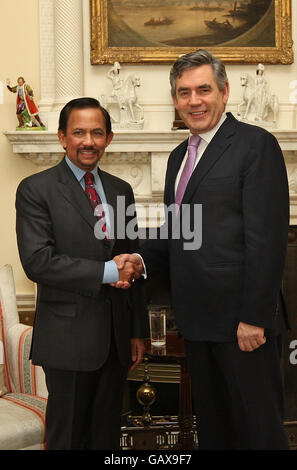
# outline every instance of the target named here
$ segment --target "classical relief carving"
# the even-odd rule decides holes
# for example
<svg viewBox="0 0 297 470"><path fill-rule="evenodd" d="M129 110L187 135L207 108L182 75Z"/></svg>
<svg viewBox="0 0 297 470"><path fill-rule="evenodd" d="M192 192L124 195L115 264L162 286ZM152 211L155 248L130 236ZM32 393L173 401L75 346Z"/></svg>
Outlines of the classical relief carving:
<svg viewBox="0 0 297 470"><path fill-rule="evenodd" d="M38 166L51 166L55 165L61 161L64 155L64 153L49 153L41 152L39 153L25 153L23 154L25 158Z"/></svg>
<svg viewBox="0 0 297 470"><path fill-rule="evenodd" d="M141 189L138 187L143 184L150 185L149 181L144 181L145 169L149 167L150 161L150 156L148 152L122 152L120 153L116 152L105 155L101 161L101 167L107 171L125 180L130 183L134 191L135 195L141 194Z"/></svg>
<svg viewBox="0 0 297 470"><path fill-rule="evenodd" d="M289 185L290 197L291 199L294 198L294 201L297 197L297 151L288 151L286 152L285 153L285 157L287 172Z"/></svg>

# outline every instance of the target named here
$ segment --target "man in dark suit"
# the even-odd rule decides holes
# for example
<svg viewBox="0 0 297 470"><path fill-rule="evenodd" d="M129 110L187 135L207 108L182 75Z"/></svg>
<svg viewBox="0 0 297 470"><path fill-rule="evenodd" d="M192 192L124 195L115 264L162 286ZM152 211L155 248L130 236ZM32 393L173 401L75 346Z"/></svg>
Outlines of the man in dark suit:
<svg viewBox="0 0 297 470"><path fill-rule="evenodd" d="M59 125L59 139L66 152L65 158L57 166L29 177L22 181L18 188L16 199L17 221L16 226L19 252L23 267L29 279L37 283L38 292L31 353L33 363L44 367L49 395L46 416L47 449L118 449L120 442L120 425L123 390L128 368L131 364L131 354L134 367L141 361L144 347L141 339L147 335L146 316L140 284L138 280L129 291L120 291L108 285L111 281L130 280L135 273L131 263L119 272L111 257L124 251L134 252L137 243L126 238L116 239L117 196L124 198L126 208L134 204L133 190L128 183L99 169L97 164L113 137L109 115L96 99L90 98L81 98L70 101L61 111ZM128 223L131 217L126 217L123 223Z"/></svg>
<svg viewBox="0 0 297 470"><path fill-rule="evenodd" d="M116 259L119 267L123 266L125 260L135 261L141 273L144 265L148 276L169 268L173 310L178 328L185 340L185 347L191 375L194 404L197 417L199 449L287 449L287 442L282 425L283 414L282 389L279 360L279 344L281 333L288 327L280 289L286 252L289 216L288 187L286 170L281 150L275 138L264 129L237 121L225 108L229 95L229 85L224 66L221 61L214 58L206 51L200 50L180 57L172 67L170 78L174 104L180 116L190 129L190 138L180 144L169 156L164 195L165 207L176 205L177 215L168 210L166 223L170 236L148 241L138 252L141 256L123 256ZM195 158L188 178L187 173L190 160L190 147L192 140L196 140ZM182 218L181 236L177 236L176 226ZM191 247L187 238L190 232L195 239ZM197 206L202 209L202 224L198 215ZM126 285L118 282L118 287Z"/></svg>

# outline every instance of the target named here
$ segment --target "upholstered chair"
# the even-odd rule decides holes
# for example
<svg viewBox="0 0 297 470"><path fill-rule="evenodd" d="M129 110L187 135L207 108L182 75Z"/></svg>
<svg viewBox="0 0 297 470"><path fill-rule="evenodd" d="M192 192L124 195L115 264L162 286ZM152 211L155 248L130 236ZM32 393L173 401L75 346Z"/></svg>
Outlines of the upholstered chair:
<svg viewBox="0 0 297 470"><path fill-rule="evenodd" d="M12 267L6 264L0 270L0 450L35 449L45 449L45 413L47 398L47 392L43 370L39 367L34 366L29 359L32 331L32 327L20 323L17 308L15 288Z"/></svg>

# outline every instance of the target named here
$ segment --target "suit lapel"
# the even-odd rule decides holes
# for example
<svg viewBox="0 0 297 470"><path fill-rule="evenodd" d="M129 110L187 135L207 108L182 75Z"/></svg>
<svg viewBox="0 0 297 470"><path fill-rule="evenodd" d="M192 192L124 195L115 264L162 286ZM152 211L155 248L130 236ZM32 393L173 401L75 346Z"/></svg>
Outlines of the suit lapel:
<svg viewBox="0 0 297 470"><path fill-rule="evenodd" d="M93 210L82 188L64 159L57 167L59 176L58 177L58 187L62 196L73 206L80 215L88 224L93 231L98 218L94 216ZM114 222L116 219L116 195L113 190L112 185L108 183L108 174L102 171L98 168L99 175L101 179L108 204L112 207L114 214L110 213L111 233L112 234L116 235L116 229ZM115 243L115 239L108 241L108 248L112 249Z"/></svg>
<svg viewBox="0 0 297 470"><path fill-rule="evenodd" d="M231 138L235 133L237 121L229 112L227 118L217 132L205 150L192 175L190 179L182 202L185 204L190 201L193 194L211 169L227 150L230 146L232 142Z"/></svg>
<svg viewBox="0 0 297 470"><path fill-rule="evenodd" d="M176 178L184 157L187 149L188 143L188 139L184 140L176 150L176 155L174 155L170 162L170 165L168 166L166 178L166 183L164 191L164 200L166 205L168 206L173 203L174 203L175 199L175 184Z"/></svg>
<svg viewBox="0 0 297 470"><path fill-rule="evenodd" d="M94 217L93 210L82 188L69 167L68 166L64 159L57 167L59 174L58 183L58 187L62 196L73 206L85 221L89 224L93 230L96 222L96 218Z"/></svg>
<svg viewBox="0 0 297 470"><path fill-rule="evenodd" d="M114 245L116 238L117 228L116 224L117 218L117 194L114 190L112 184L108 180L108 173L103 171L98 168L99 175L103 186L107 202L110 208L109 214L110 218L110 226L111 224L110 230L112 237L110 241L112 247Z"/></svg>

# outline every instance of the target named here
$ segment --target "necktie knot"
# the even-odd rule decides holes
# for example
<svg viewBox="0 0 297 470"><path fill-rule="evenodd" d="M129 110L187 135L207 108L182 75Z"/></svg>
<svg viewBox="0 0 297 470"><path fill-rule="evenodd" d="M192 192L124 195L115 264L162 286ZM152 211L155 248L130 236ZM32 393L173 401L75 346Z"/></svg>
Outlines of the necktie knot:
<svg viewBox="0 0 297 470"><path fill-rule="evenodd" d="M99 195L96 190L94 183L94 174L90 172L86 172L84 176L85 184L85 192L87 196L94 211L94 214L101 223L101 226L100 226L105 238L108 239L107 227L106 222L105 215L101 199ZM97 236L98 234L100 232L97 232Z"/></svg>
<svg viewBox="0 0 297 470"><path fill-rule="evenodd" d="M94 177L93 173L89 172L88 172L84 174L85 183L88 185L93 185L94 183Z"/></svg>
<svg viewBox="0 0 297 470"><path fill-rule="evenodd" d="M198 135L192 135L190 138L189 143L189 147L195 147L197 149L199 144L201 140L201 137Z"/></svg>
<svg viewBox="0 0 297 470"><path fill-rule="evenodd" d="M192 135L189 140L188 147L188 156L184 167L181 175L176 194L176 200L177 212L180 206L189 181L193 171L195 164L197 153L198 146L202 138L198 135Z"/></svg>

